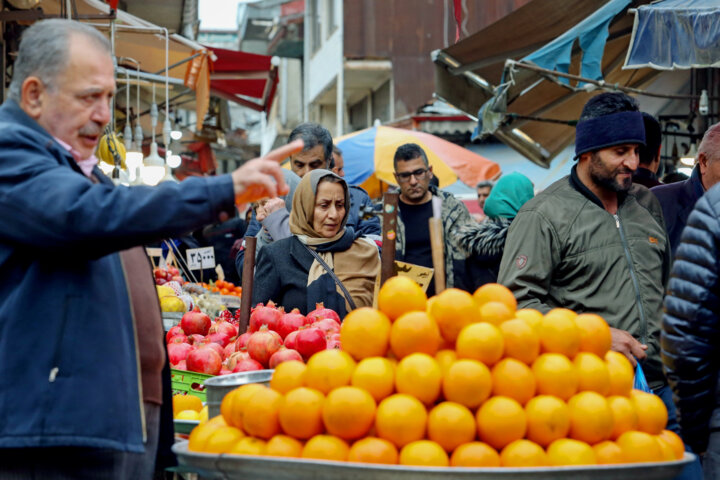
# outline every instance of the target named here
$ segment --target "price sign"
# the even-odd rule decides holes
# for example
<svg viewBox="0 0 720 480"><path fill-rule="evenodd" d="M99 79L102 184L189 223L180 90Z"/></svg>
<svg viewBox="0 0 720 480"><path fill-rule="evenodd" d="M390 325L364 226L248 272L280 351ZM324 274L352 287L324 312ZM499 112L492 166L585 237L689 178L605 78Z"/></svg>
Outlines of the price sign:
<svg viewBox="0 0 720 480"><path fill-rule="evenodd" d="M186 250L186 253L188 268L192 270L197 270L210 268L214 268L216 264L215 262L214 249L213 247L203 247L205 248L190 249Z"/></svg>

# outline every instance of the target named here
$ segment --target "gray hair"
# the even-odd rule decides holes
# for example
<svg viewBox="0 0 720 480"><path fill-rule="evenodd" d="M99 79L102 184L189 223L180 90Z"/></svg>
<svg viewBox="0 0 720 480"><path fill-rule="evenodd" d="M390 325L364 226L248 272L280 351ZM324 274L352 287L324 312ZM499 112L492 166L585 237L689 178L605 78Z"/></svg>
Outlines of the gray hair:
<svg viewBox="0 0 720 480"><path fill-rule="evenodd" d="M479 182L478 182L476 186L476 189L488 187L493 188L495 184L495 182L490 180L484 180Z"/></svg>
<svg viewBox="0 0 720 480"><path fill-rule="evenodd" d="M23 32L16 61L13 68L13 77L9 87L8 97L16 101L20 101L22 85L28 77L37 76L49 90L55 90L55 81L68 65L69 57L70 39L71 35L82 35L101 49L111 55L111 46L106 37L94 28L76 21L61 19L40 20Z"/></svg>

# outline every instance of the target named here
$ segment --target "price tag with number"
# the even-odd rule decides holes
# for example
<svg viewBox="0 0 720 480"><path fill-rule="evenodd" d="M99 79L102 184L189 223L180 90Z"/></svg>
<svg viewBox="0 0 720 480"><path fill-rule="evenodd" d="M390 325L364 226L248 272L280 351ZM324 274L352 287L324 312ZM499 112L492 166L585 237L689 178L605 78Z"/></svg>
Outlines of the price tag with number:
<svg viewBox="0 0 720 480"><path fill-rule="evenodd" d="M201 269L214 268L216 264L215 262L214 249L213 247L203 247L205 248L190 249L186 250L186 253L188 268L192 270L197 270Z"/></svg>

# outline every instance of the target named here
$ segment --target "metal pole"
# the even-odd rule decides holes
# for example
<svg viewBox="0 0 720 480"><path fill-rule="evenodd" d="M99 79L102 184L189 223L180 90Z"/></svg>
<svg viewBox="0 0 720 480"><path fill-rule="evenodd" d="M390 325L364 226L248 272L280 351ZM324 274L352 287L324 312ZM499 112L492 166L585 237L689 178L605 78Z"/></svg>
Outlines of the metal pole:
<svg viewBox="0 0 720 480"><path fill-rule="evenodd" d="M434 273L433 277L435 286L435 294L438 294L445 290L446 285L445 278L445 270L444 249L443 232L442 219L437 217L429 218L429 225L431 248Z"/></svg>
<svg viewBox="0 0 720 480"><path fill-rule="evenodd" d="M383 196L383 224L382 233L383 243L381 255L381 286L390 278L396 275L394 266L396 249L398 202L399 193L393 192L386 192Z"/></svg>
<svg viewBox="0 0 720 480"><path fill-rule="evenodd" d="M249 321L251 306L253 291L253 282L255 262L256 245L257 239L254 237L247 237L245 240L245 251L243 267L242 280L241 312L239 324L239 332L245 333L249 325Z"/></svg>

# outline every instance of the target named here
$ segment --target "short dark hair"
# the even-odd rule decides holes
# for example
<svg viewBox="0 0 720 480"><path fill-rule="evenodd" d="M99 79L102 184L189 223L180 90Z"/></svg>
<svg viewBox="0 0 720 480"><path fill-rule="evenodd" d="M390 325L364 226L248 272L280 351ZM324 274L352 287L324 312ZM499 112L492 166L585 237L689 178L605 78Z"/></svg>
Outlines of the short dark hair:
<svg viewBox="0 0 720 480"><path fill-rule="evenodd" d="M329 131L324 127L316 123L308 122L299 125L293 129L288 138L288 143L299 138L303 140L304 144L303 152L309 150L318 145L322 145L323 147L326 164L333 162L332 156L333 146L333 141Z"/></svg>
<svg viewBox="0 0 720 480"><path fill-rule="evenodd" d="M660 145L661 145L661 126L657 119L653 116L645 112L642 112L645 130L645 136L646 146L640 145L639 154L639 163L646 166L650 165L657 158Z"/></svg>
<svg viewBox="0 0 720 480"><path fill-rule="evenodd" d="M591 119L622 112L631 111L639 111L639 107L637 101L626 94L618 92L605 92L591 98L584 106L579 120L580 122Z"/></svg>
<svg viewBox="0 0 720 480"><path fill-rule="evenodd" d="M402 145L398 147L395 153L393 161L394 163L394 169L397 170L398 161L408 161L412 160L416 158L422 158L426 167L430 165L427 157L423 149L418 145L414 143L408 143Z"/></svg>
<svg viewBox="0 0 720 480"><path fill-rule="evenodd" d="M333 144L333 153L341 156L343 155L342 151L336 146L338 145Z"/></svg>

